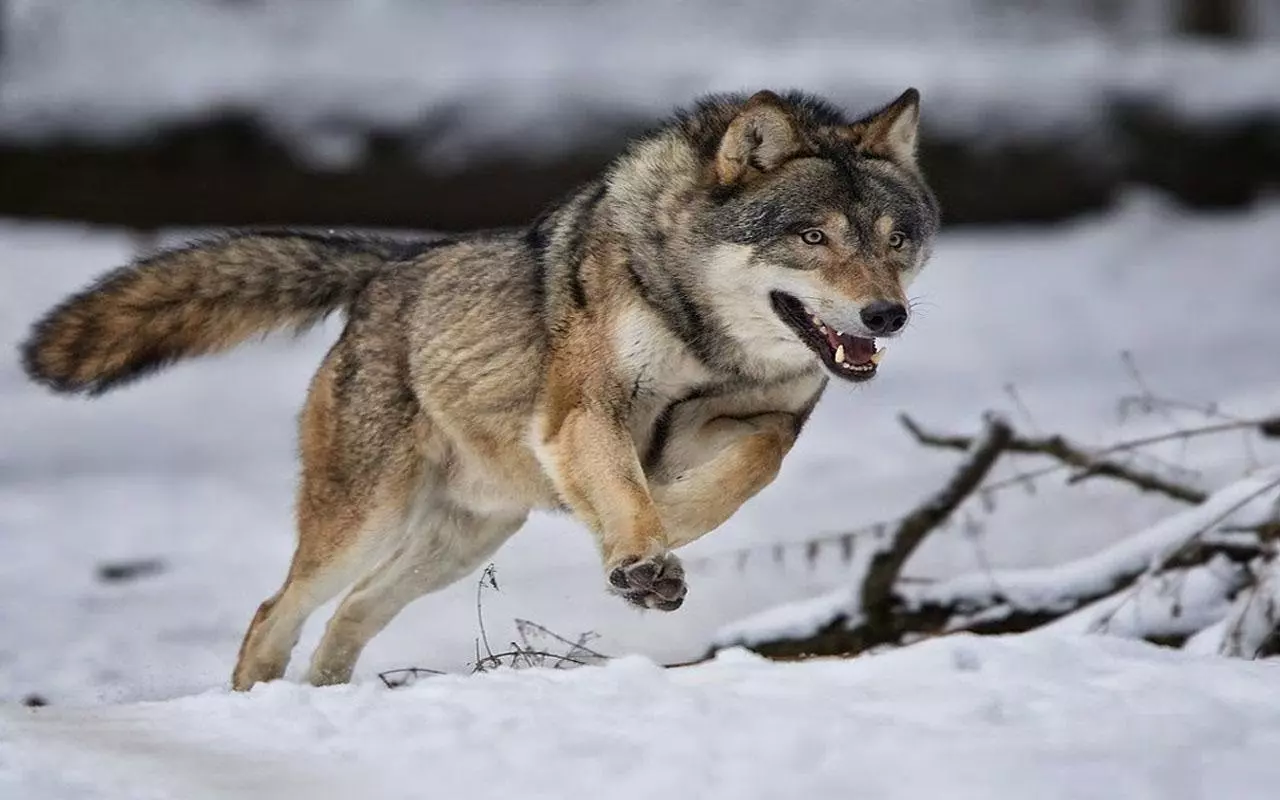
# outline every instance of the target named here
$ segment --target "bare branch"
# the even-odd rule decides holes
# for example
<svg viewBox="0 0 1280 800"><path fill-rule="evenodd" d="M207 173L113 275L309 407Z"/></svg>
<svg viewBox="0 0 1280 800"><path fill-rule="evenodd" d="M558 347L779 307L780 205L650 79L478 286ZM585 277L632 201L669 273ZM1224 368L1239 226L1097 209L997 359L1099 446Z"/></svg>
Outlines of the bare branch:
<svg viewBox="0 0 1280 800"><path fill-rule="evenodd" d="M1131 483L1144 491L1155 491L1189 504L1200 504L1208 497L1202 490L1175 483L1152 473L1137 469L1116 461L1103 459L1091 454L1059 435L1039 438L1011 437L1006 449L1010 452L1045 455L1056 459L1063 464L1078 469L1068 482L1075 483L1091 477L1106 477ZM942 435L925 431L907 415L903 414L898 419L920 444L951 449L966 450L972 446L973 437L953 435Z"/></svg>
<svg viewBox="0 0 1280 800"><path fill-rule="evenodd" d="M534 647L530 640L534 637L544 637L564 645L568 648L562 658L568 661L589 658L596 661L606 661L610 657L587 646L587 642L598 637L592 632L584 632L574 641L560 635L540 624L526 619L517 618L514 621L525 648L529 649Z"/></svg>
<svg viewBox="0 0 1280 800"><path fill-rule="evenodd" d="M1167 441L1182 440L1232 431L1255 431L1265 438L1280 438L1280 416L1274 417L1237 420L1177 430L1172 432L1124 441L1095 451L1092 455L1096 458L1116 453L1136 450L1146 446ZM1059 463L1039 469L1026 471L986 485L984 488L990 491L999 491L1014 485L1023 485L1033 479L1058 472L1071 465Z"/></svg>
<svg viewBox="0 0 1280 800"><path fill-rule="evenodd" d="M488 658L493 658L493 652L490 645L484 621L482 598L483 592L487 587L497 591L496 568L491 562L483 571L477 582L476 593L476 609L477 623L480 635L477 645L477 664L479 660L479 644L483 643Z"/></svg>
<svg viewBox="0 0 1280 800"><path fill-rule="evenodd" d="M886 546L882 546L870 561L861 593L862 607L868 615L880 615L883 621L888 619L894 585L898 583L902 568L926 535L949 517L954 510L976 489L1012 439L1012 429L1006 421L995 415L987 415L985 431L968 450L969 454L946 485L935 495L909 513L898 522Z"/></svg>
<svg viewBox="0 0 1280 800"><path fill-rule="evenodd" d="M504 659L511 662L505 665L515 667L521 658L525 659L528 666L536 666L529 658L537 657L540 662L546 659L556 659L557 664L569 663L579 666L590 666L590 663L564 655L538 650L532 650L517 647L516 649L491 654L486 656L473 665L473 672L477 673L504 666Z"/></svg>
<svg viewBox="0 0 1280 800"><path fill-rule="evenodd" d="M421 676L435 676L447 674L441 671L415 667L410 667L389 670L378 673L378 677L386 688L390 689L403 687L409 685Z"/></svg>

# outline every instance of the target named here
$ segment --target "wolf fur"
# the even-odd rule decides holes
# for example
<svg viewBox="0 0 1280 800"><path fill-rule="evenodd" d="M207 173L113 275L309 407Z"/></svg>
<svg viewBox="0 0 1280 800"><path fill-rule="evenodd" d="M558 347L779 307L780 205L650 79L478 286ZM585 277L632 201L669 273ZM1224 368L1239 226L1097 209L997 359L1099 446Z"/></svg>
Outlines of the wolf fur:
<svg viewBox="0 0 1280 800"><path fill-rule="evenodd" d="M896 335L906 320L906 287L926 261L938 222L938 208L915 162L918 95L910 90L885 108L851 122L823 101L797 93L711 96L630 145L604 172L523 228L421 242L292 233L236 233L156 255L110 273L47 313L22 348L30 377L59 392L99 394L181 359L216 352L275 329L306 327L339 310L348 321L313 378L300 419L301 477L297 500L298 544L283 587L258 608L244 639L231 682L237 690L282 676L307 615L349 586L314 655L307 678L317 685L347 681L365 644L413 599L462 578L492 555L534 509L567 509L596 535L609 589L638 607L673 610L686 598L683 570L672 550L718 527L774 477L831 376L857 382L875 374L872 338Z"/></svg>

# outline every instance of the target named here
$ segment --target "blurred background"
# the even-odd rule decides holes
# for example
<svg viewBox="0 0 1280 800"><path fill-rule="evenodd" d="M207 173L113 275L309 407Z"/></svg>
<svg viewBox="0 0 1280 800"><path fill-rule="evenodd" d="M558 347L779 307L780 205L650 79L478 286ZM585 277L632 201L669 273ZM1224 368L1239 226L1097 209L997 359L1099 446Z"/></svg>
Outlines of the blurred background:
<svg viewBox="0 0 1280 800"><path fill-rule="evenodd" d="M1276 111L1280 85L1280 4L1273 0L900 0L895 3L749 0L621 2L567 0L563 2L354 0L4 0L0 26L0 215L95 221L134 228L269 223L460 228L518 223L603 164L626 138L700 93L767 85L816 91L853 110L876 106L913 84L924 94L924 162L953 224L1052 220L1104 206L1125 183L1154 185L1193 205L1245 203L1280 174Z"/></svg>
<svg viewBox="0 0 1280 800"><path fill-rule="evenodd" d="M484 599L490 633L523 616L570 636L595 630L603 650L671 660L698 656L719 627L741 616L848 582L839 536L900 515L948 474L955 457L919 449L896 425L900 410L943 428L972 431L984 409L1003 409L1032 431L1067 431L1090 442L1169 421L1116 411L1134 392L1242 414L1279 408L1280 266L1280 0L721 0L416 2L400 0L0 0L0 603L0 697L88 701L176 695L223 684L252 611L282 580L292 546L293 420L308 378L341 322L297 340L274 340L171 372L93 403L52 397L25 382L13 353L28 324L52 302L142 249L224 226L259 225L440 231L518 224L602 166L630 136L706 91L804 88L859 114L914 86L923 92L923 165L942 202L947 229L916 291L922 310L872 386L830 392L778 481L721 530L690 548L691 600L675 616L640 615L605 595L589 537L566 519L540 515L497 558L500 588ZM931 539L911 566L915 575L942 575L984 566L1049 564L1089 552L1169 512L1168 501L1094 484L1051 487L964 512L965 524ZM358 676L405 665L463 670L476 651L476 580L415 604L372 646ZM1170 454L1208 484L1253 465L1236 444Z"/></svg>

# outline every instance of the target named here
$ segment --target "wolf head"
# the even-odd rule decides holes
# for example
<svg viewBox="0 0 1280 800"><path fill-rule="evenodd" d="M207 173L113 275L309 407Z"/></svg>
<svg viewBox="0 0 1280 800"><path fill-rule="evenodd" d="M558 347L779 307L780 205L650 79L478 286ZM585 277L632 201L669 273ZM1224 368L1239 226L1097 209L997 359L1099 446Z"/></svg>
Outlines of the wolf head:
<svg viewBox="0 0 1280 800"><path fill-rule="evenodd" d="M825 102L800 93L710 97L680 117L672 129L687 148L665 148L664 156L695 176L670 204L688 256L681 278L684 287L717 322L717 328L751 358L791 366L816 357L831 374L852 381L866 380L876 373L876 339L899 335L910 320L906 289L927 260L939 222L939 208L915 161L920 94L911 88L886 107L851 122ZM670 175L676 165L668 162L661 170Z"/></svg>

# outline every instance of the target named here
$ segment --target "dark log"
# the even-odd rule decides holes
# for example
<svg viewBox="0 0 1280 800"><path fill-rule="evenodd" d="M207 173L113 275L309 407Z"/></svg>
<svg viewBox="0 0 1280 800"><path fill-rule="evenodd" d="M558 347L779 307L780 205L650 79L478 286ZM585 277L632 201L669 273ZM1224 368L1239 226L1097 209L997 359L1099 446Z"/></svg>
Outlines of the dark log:
<svg viewBox="0 0 1280 800"><path fill-rule="evenodd" d="M1185 35L1197 37L1230 40L1239 40L1247 34L1244 3L1240 0L1178 0L1176 25L1179 32Z"/></svg>
<svg viewBox="0 0 1280 800"><path fill-rule="evenodd" d="M465 164L438 164L423 158L446 111L439 111L417 128L405 130L362 129L360 119L345 123L363 138L364 158L338 168L312 164L253 113L212 112L209 118L162 125L139 137L96 140L86 130L34 139L0 139L0 216L81 221L140 228L264 225L462 230L527 223L550 202L597 173L630 137L654 121L602 113L592 138L560 154L473 152ZM1200 207L1241 206L1280 186L1280 116L1259 112L1226 119L1200 120L1140 99L1117 98L1087 143L1077 134L1026 141L924 131L921 162L939 196L947 225L1053 221L1108 207L1125 187L1134 184L1158 187L1185 204Z"/></svg>

